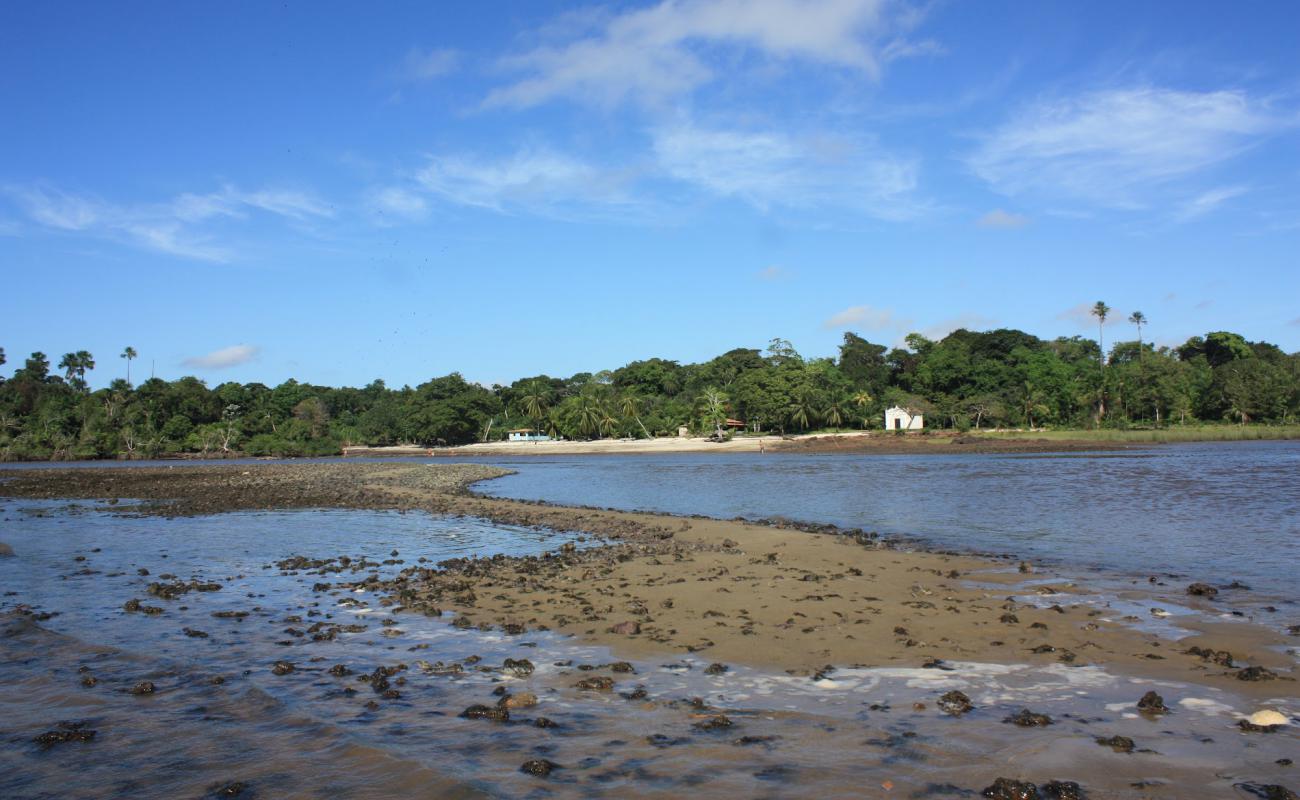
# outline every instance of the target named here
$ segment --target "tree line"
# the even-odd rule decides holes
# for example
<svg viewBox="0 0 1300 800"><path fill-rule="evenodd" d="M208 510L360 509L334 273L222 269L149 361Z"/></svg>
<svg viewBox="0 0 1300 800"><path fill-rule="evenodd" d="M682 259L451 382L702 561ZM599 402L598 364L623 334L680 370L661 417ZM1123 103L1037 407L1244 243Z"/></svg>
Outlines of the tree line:
<svg viewBox="0 0 1300 800"><path fill-rule="evenodd" d="M329 455L348 445L456 444L503 439L510 429L526 429L570 439L675 435L681 426L716 435L738 420L751 432L797 433L820 429L879 428L884 408L897 405L926 415L927 426L963 430L997 427L1155 427L1196 422L1293 423L1300 412L1300 355L1223 330L1196 336L1177 347L1156 347L1142 337L1146 316L1133 312L1134 339L1115 342L1102 358L1108 305L1097 303L1098 338L1066 337L1044 340L1019 330L955 331L936 342L916 333L893 349L847 332L835 357L805 358L785 339L773 339L765 349L736 348L697 365L653 357L604 371L562 378L540 375L489 387L469 382L457 373L394 389L378 379L361 388L318 386L289 380L277 386L228 382L210 388L199 378L129 380L133 347L121 352L128 375L92 392L85 377L97 360L86 350L65 354L54 369L45 353L33 353L8 378L0 377L0 460L139 457L176 453L271 455Z"/></svg>

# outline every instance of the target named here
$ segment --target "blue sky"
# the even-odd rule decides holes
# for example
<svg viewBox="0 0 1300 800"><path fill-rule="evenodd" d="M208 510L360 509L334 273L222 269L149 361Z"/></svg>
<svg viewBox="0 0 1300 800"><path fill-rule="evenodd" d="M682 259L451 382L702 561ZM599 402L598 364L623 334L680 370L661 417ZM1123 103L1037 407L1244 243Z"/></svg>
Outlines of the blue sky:
<svg viewBox="0 0 1300 800"><path fill-rule="evenodd" d="M905 3L876 0L684 0L658 3L4 3L0 11L0 338L13 370L30 351L90 350L99 358L93 386L121 375L124 345L141 352L133 373L237 381L412 384L454 370L483 383L607 368L654 355L691 362L781 335L807 356L831 355L846 329L891 346L912 330L937 337L954 328L1018 327L1044 337L1096 333L1084 307L1102 298L1117 310L1108 339L1131 336L1127 313L1141 309L1158 344L1221 328L1300 351L1300 12L1292 2Z"/></svg>

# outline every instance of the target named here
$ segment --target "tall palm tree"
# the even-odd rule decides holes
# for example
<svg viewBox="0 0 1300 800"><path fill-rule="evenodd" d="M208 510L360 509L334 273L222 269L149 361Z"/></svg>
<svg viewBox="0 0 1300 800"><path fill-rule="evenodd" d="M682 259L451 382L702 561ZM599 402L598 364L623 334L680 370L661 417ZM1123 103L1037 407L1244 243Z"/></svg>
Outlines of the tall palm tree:
<svg viewBox="0 0 1300 800"><path fill-rule="evenodd" d="M65 371L65 380L71 382L76 374L78 363L77 353L65 353L57 365L58 368Z"/></svg>
<svg viewBox="0 0 1300 800"><path fill-rule="evenodd" d="M524 413L534 422L534 431L540 431L541 420L546 416L549 408L550 394L549 388L539 380L533 380L524 386L524 394L518 399Z"/></svg>
<svg viewBox="0 0 1300 800"><path fill-rule="evenodd" d="M610 417L607 413L602 402L593 392L583 392L579 397L579 401L576 417L579 431L588 437L599 438L608 427Z"/></svg>
<svg viewBox="0 0 1300 800"><path fill-rule="evenodd" d="M838 428L843 424L844 418L844 399L840 396L836 395L828 403L821 416L830 427Z"/></svg>
<svg viewBox="0 0 1300 800"><path fill-rule="evenodd" d="M1098 423L1105 417L1105 376L1106 356L1104 348L1104 324L1111 310L1103 301L1097 301L1092 308L1090 313L1099 319L1099 330L1100 366L1101 386L1098 397Z"/></svg>
<svg viewBox="0 0 1300 800"><path fill-rule="evenodd" d="M1135 311L1129 316L1128 321L1136 326L1139 346L1139 361L1141 362L1143 356L1142 351L1143 340L1142 333L1142 327L1147 323L1147 319L1142 311Z"/></svg>
<svg viewBox="0 0 1300 800"><path fill-rule="evenodd" d="M864 429L869 427L869 421L866 415L866 409L873 403L874 399L867 391L858 391L852 396L851 401L855 407L859 410L859 413L862 417L862 426Z"/></svg>
<svg viewBox="0 0 1300 800"><path fill-rule="evenodd" d="M1145 379L1143 346L1142 327L1148 320L1140 310L1134 312L1129 316L1128 321L1136 326L1139 349L1138 348L1139 370L1139 379L1140 383L1145 390ZM1157 417L1157 426L1159 421L1159 413L1157 409L1156 415Z"/></svg>
<svg viewBox="0 0 1300 800"><path fill-rule="evenodd" d="M625 419L631 419L635 421L645 435L647 439L652 438L648 431L641 420L639 415L643 400L636 394L635 390L629 388L619 396L618 402L620 411Z"/></svg>
<svg viewBox="0 0 1300 800"><path fill-rule="evenodd" d="M796 425L802 430L806 430L817 420L818 416L812 391L806 389L799 389L794 395L790 404L787 408L787 412L792 423Z"/></svg>
<svg viewBox="0 0 1300 800"><path fill-rule="evenodd" d="M138 356L137 350L128 345L120 355L120 358L126 359L127 367L127 383L130 384L130 362Z"/></svg>

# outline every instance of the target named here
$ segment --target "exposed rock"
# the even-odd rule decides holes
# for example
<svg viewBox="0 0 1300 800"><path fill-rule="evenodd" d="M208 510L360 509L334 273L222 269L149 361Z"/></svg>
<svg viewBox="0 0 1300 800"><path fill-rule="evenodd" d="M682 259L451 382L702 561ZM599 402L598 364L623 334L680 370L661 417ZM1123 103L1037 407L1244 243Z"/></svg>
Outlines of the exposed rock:
<svg viewBox="0 0 1300 800"><path fill-rule="evenodd" d="M617 624L609 628L607 632L619 635L638 635L641 631L640 623L635 621L626 621Z"/></svg>
<svg viewBox="0 0 1300 800"><path fill-rule="evenodd" d="M553 770L563 768L559 765L546 759L536 759L527 761L520 767L520 771L527 774L539 777L547 777Z"/></svg>
<svg viewBox="0 0 1300 800"><path fill-rule="evenodd" d="M959 716L968 712L974 708L973 704L968 696L962 692L954 690L948 692L941 696L937 703L938 707L946 713L955 716Z"/></svg>
<svg viewBox="0 0 1300 800"><path fill-rule="evenodd" d="M1190 584L1187 588L1187 594L1194 596L1213 598L1219 593L1216 587L1205 583L1197 582Z"/></svg>
<svg viewBox="0 0 1300 800"><path fill-rule="evenodd" d="M1241 670L1235 674L1239 680L1252 682L1273 680L1277 678L1277 674L1261 666L1252 666Z"/></svg>
<svg viewBox="0 0 1300 800"><path fill-rule="evenodd" d="M576 688L584 690L607 691L611 690L614 685L613 679L603 676L594 676L580 681L575 684Z"/></svg>
<svg viewBox="0 0 1300 800"><path fill-rule="evenodd" d="M285 661L275 661L271 668L272 675L281 676L295 672L295 666L291 662Z"/></svg>
<svg viewBox="0 0 1300 800"><path fill-rule="evenodd" d="M981 794L985 797L994 800L1042 800L1035 784L1025 781L1021 781L1000 777L990 786L985 788Z"/></svg>
<svg viewBox="0 0 1300 800"><path fill-rule="evenodd" d="M1142 713L1151 715L1168 713L1169 709L1165 705L1163 697L1154 691L1148 691L1141 697L1137 703L1137 707Z"/></svg>
<svg viewBox="0 0 1300 800"><path fill-rule="evenodd" d="M538 698L534 693L523 692L518 694L505 694L498 702L498 706L510 709L514 709L534 707L538 704Z"/></svg>
<svg viewBox="0 0 1300 800"><path fill-rule="evenodd" d="M505 722L509 720L509 712L506 708L498 706L494 707L479 704L475 704L465 709L459 716L466 719L486 719L498 722Z"/></svg>
<svg viewBox="0 0 1300 800"><path fill-rule="evenodd" d="M1125 753L1132 753L1135 748L1135 744L1132 739L1123 736L1116 735L1109 737L1099 737L1095 738L1097 744L1110 747L1116 752Z"/></svg>
<svg viewBox="0 0 1300 800"><path fill-rule="evenodd" d="M132 695L147 695L155 692L155 685L150 681L141 681L133 686L129 691Z"/></svg>
<svg viewBox="0 0 1300 800"><path fill-rule="evenodd" d="M1049 725L1053 723L1052 718L1045 714L1035 713L1027 709L1023 709L1013 715L1007 717L1002 721L1022 727L1040 727Z"/></svg>
<svg viewBox="0 0 1300 800"><path fill-rule="evenodd" d="M56 725L56 729L42 733L34 738L34 742L45 749L61 744L71 742L80 742L87 743L92 741L95 737L97 732L87 728L88 722L59 721Z"/></svg>
<svg viewBox="0 0 1300 800"><path fill-rule="evenodd" d="M1286 787L1279 785L1269 785L1254 783L1236 783L1233 788L1238 788L1264 800L1300 800L1300 796Z"/></svg>
<svg viewBox="0 0 1300 800"><path fill-rule="evenodd" d="M712 663L704 670L704 674L712 676L721 675L729 671L729 669L726 665L719 663Z"/></svg>
<svg viewBox="0 0 1300 800"><path fill-rule="evenodd" d="M1192 646L1184 653L1198 657L1202 660L1217 664L1229 668L1233 667L1233 658L1230 652L1226 651L1217 651L1210 648L1203 648L1196 646Z"/></svg>
<svg viewBox="0 0 1300 800"><path fill-rule="evenodd" d="M532 674L535 669L534 664L527 659L518 659L506 658L503 664L503 671L517 677L525 677Z"/></svg>
<svg viewBox="0 0 1300 800"><path fill-rule="evenodd" d="M702 731L709 732L731 728L735 725L726 715L718 714L699 721L693 724L693 728Z"/></svg>
<svg viewBox="0 0 1300 800"><path fill-rule="evenodd" d="M15 554L13 548L6 543L0 542L0 557L13 557Z"/></svg>
<svg viewBox="0 0 1300 800"><path fill-rule="evenodd" d="M1083 800L1084 794L1079 784L1071 781L1060 781L1052 780L1040 787L1040 794L1047 800Z"/></svg>

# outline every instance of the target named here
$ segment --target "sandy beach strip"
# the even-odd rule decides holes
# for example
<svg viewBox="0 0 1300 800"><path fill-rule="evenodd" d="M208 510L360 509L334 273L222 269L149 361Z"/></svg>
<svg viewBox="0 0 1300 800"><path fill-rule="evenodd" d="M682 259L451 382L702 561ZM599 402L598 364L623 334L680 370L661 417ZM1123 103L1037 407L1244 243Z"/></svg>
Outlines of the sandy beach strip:
<svg viewBox="0 0 1300 800"><path fill-rule="evenodd" d="M350 446L342 448L344 457L396 457L400 456L452 458L492 456L549 456L610 454L631 455L756 453L832 453L894 455L905 454L1036 453L1069 452L1092 452L1141 449L1133 444L1079 440L1057 440L1034 438L998 438L944 431L921 434L898 435L877 431L855 431L825 434L740 436L724 441L714 441L704 437L662 437L647 439L556 440L528 442L492 442L446 447L406 445L380 447Z"/></svg>

